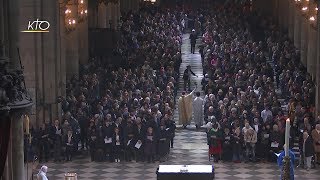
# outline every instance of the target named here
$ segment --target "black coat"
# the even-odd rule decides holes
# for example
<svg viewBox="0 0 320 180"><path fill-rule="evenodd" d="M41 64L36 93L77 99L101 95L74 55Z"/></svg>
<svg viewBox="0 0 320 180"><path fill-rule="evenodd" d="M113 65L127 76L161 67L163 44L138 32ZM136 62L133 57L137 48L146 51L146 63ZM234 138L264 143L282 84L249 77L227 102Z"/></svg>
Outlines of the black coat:
<svg viewBox="0 0 320 180"><path fill-rule="evenodd" d="M190 37L189 37L191 45L192 44L196 44L197 35L192 33L191 35L190 33Z"/></svg>

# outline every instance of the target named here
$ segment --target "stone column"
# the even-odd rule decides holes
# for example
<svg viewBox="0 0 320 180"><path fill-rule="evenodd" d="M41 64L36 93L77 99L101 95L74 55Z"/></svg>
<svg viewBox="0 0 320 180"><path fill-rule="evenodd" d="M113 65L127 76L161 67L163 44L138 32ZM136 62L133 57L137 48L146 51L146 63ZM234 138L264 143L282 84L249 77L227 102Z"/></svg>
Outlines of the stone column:
<svg viewBox="0 0 320 180"><path fill-rule="evenodd" d="M79 73L79 47L78 36L79 38L78 31L79 31L78 26L76 29L66 35L66 73L67 79L73 78L71 77L74 75L78 75Z"/></svg>
<svg viewBox="0 0 320 180"><path fill-rule="evenodd" d="M307 56L307 71L310 73L314 80L315 80L316 75L316 71L317 53L317 31L314 27L310 26L309 27L308 45Z"/></svg>
<svg viewBox="0 0 320 180"><path fill-rule="evenodd" d="M42 68L43 74L43 78L44 108L44 112L46 118L50 120L54 120L57 116L57 94L58 84L60 81L60 74L58 74L60 70L60 47L57 39L61 38L60 37L60 30L59 32L60 25L59 18L58 20L59 14L59 1L42 1L41 5L42 11L42 17L51 23L50 33L42 33L41 39L42 43L41 50L42 48L42 64L43 62Z"/></svg>
<svg viewBox="0 0 320 180"><path fill-rule="evenodd" d="M107 18L107 7L104 3L100 3L98 7L98 27L101 28L107 28L109 25L106 18Z"/></svg>
<svg viewBox="0 0 320 180"><path fill-rule="evenodd" d="M289 3L289 7L288 20L288 35L290 39L294 39L294 17L295 11L294 13L295 9L295 3L296 2L292 1L287 2Z"/></svg>
<svg viewBox="0 0 320 180"><path fill-rule="evenodd" d="M284 12L283 15L282 24L283 22L283 27L286 29L288 29L289 21L290 15L289 17L290 13L289 11L291 10L289 8L290 4L289 0L284 0L282 6Z"/></svg>
<svg viewBox="0 0 320 180"><path fill-rule="evenodd" d="M89 28L97 28L98 26L98 8L99 4L98 1L94 1L88 0L88 24Z"/></svg>
<svg viewBox="0 0 320 180"><path fill-rule="evenodd" d="M19 27L20 21L19 22L20 12L20 0L8 0L7 2L9 7L8 14L10 21L11 22L6 25L8 25L9 41L10 39L9 48L9 55L11 67L15 69L21 69L19 60L19 56L17 52L17 48L19 47L19 37L20 31Z"/></svg>
<svg viewBox="0 0 320 180"><path fill-rule="evenodd" d="M12 131L11 132L12 154L12 179L15 180L25 180L26 173L25 175L24 172L24 138L23 125L23 121L21 118L22 114L18 111L16 111L12 113L11 126Z"/></svg>
<svg viewBox="0 0 320 180"><path fill-rule="evenodd" d="M58 59L57 65L56 82L57 86L56 91L56 96L61 96L65 97L66 95L66 37L65 18L65 5L62 0L58 0L60 1L59 9L58 10L59 14L57 15L58 19L59 26L58 31L59 31L57 40L58 45L58 49L60 56ZM60 120L61 120L62 113L61 104L58 104L57 107L58 108L57 113Z"/></svg>
<svg viewBox="0 0 320 180"><path fill-rule="evenodd" d="M112 11L112 29L117 29L118 21L120 17L120 12L118 12L120 9L119 10L120 2L116 3L109 3L111 7Z"/></svg>
<svg viewBox="0 0 320 180"><path fill-rule="evenodd" d="M0 45L4 44L4 40L5 34L4 36L5 31L4 26L5 28L4 23L4 0L0 0ZM0 50L0 56L3 55L4 52L2 52L2 49L1 49ZM3 47L0 46L0 48L1 48Z"/></svg>
<svg viewBox="0 0 320 180"><path fill-rule="evenodd" d="M73 78L71 77L75 75L77 76L79 73L79 31L80 27L79 22L76 22L76 26L74 30L69 31L66 35L66 73L67 79ZM72 17L77 17L77 5L74 4L70 6Z"/></svg>
<svg viewBox="0 0 320 180"><path fill-rule="evenodd" d="M317 18L317 44L316 53L317 55L316 62L317 60L316 65L316 100L315 98L316 106L316 115L319 116L320 116L320 14L318 11ZM317 7L320 8L320 7L319 3Z"/></svg>
<svg viewBox="0 0 320 180"><path fill-rule="evenodd" d="M295 15L293 16L295 16L294 20L295 18L294 25L294 46L298 49L300 49L301 45L301 14L300 12L296 7L295 11Z"/></svg>
<svg viewBox="0 0 320 180"><path fill-rule="evenodd" d="M79 38L79 60L80 64L86 64L88 61L89 56L88 47L89 40L88 39L88 21L86 18L84 21L79 24L79 34L78 32Z"/></svg>
<svg viewBox="0 0 320 180"><path fill-rule="evenodd" d="M301 61L305 67L308 67L307 60L308 43L308 33L309 23L305 16L301 16L300 19L301 17L301 42L300 49L301 57Z"/></svg>
<svg viewBox="0 0 320 180"><path fill-rule="evenodd" d="M106 28L108 28L112 29L113 27L113 11L114 11L113 7L113 3L111 3L109 2L106 6ZM111 22L111 27L110 25Z"/></svg>
<svg viewBox="0 0 320 180"><path fill-rule="evenodd" d="M121 12L127 12L127 2L128 4L127 0L120 0Z"/></svg>

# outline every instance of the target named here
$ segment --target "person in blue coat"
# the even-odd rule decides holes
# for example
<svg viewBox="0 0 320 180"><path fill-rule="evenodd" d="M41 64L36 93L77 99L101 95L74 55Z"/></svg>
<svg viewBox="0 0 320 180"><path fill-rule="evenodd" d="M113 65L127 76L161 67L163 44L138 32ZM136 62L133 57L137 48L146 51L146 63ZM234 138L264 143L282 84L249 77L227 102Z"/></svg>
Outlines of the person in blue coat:
<svg viewBox="0 0 320 180"><path fill-rule="evenodd" d="M295 154L290 150L289 149L290 163L290 180L294 180L294 168ZM279 179L282 179L283 171L282 172L283 168L283 160L285 156L285 151L282 151L279 155L277 161L278 166L280 167L281 173L281 178ZM285 145L284 146L285 148Z"/></svg>

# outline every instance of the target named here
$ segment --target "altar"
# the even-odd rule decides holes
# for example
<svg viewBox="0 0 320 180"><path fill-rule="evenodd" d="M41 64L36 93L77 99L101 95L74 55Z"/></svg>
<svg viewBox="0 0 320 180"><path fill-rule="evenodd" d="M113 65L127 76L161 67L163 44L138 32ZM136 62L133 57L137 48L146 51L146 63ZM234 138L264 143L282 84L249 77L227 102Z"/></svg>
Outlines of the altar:
<svg viewBox="0 0 320 180"><path fill-rule="evenodd" d="M206 180L210 180L214 179L214 166L212 165L159 165L159 167L157 170L157 180L192 180L197 179Z"/></svg>

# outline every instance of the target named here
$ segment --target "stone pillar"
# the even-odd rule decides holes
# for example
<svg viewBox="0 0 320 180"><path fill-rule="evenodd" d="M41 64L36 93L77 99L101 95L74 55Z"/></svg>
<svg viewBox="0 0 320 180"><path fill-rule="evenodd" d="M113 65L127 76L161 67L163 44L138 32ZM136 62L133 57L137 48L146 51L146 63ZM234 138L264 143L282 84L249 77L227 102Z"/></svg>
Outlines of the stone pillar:
<svg viewBox="0 0 320 180"><path fill-rule="evenodd" d="M294 28L294 46L298 49L300 49L301 41L301 14L299 10L297 9L295 9Z"/></svg>
<svg viewBox="0 0 320 180"><path fill-rule="evenodd" d="M316 61L316 100L315 98L316 106L316 115L319 116L320 116L320 13L318 13L317 16L317 45L316 52L317 56ZM320 7L319 3L317 7L320 8Z"/></svg>
<svg viewBox="0 0 320 180"><path fill-rule="evenodd" d="M20 0L9 0L7 1L9 9L8 12L8 18L10 19L10 23L6 24L8 25L8 31L10 43L9 44L9 55L11 67L15 69L21 69L19 60L19 56L17 52L17 48L19 47L19 37L20 31L19 27L20 23L19 19L20 15Z"/></svg>
<svg viewBox="0 0 320 180"><path fill-rule="evenodd" d="M285 15L285 10L283 9L284 1L286 0L277 0L278 7L277 10L277 17L279 25L280 28L283 29L283 24L284 26L283 19Z"/></svg>
<svg viewBox="0 0 320 180"><path fill-rule="evenodd" d="M307 63L307 59L308 43L308 33L309 23L305 16L301 16L300 19L301 17L301 26L300 24L301 32L301 42L300 49L301 57L301 61L305 67L308 67Z"/></svg>
<svg viewBox="0 0 320 180"><path fill-rule="evenodd" d="M4 0L0 0L0 45L4 44L5 31L4 26L5 28L4 23L4 15L5 17L4 10ZM5 52L2 52L2 48L1 50L0 48L0 56ZM1 48L3 47L0 47Z"/></svg>
<svg viewBox="0 0 320 180"><path fill-rule="evenodd" d="M99 5L98 1L96 1L88 0L88 24L89 28L97 28L98 26L98 9Z"/></svg>
<svg viewBox="0 0 320 180"><path fill-rule="evenodd" d="M26 173L25 175L24 173L24 139L23 124L23 120L21 119L22 113L17 111L12 113L11 126L12 131L11 132L12 153L12 179L15 180L25 180Z"/></svg>
<svg viewBox="0 0 320 180"><path fill-rule="evenodd" d="M112 29L113 25L113 18L112 20L113 16L113 12L114 10L112 6L112 3L109 2L106 6L106 28L108 28Z"/></svg>
<svg viewBox="0 0 320 180"><path fill-rule="evenodd" d="M75 22L77 23L75 29L68 32L66 36L66 73L67 79L71 79L73 75L77 76L79 73L79 31L80 27L79 22ZM70 6L72 17L77 17L77 5L74 4Z"/></svg>
<svg viewBox="0 0 320 180"><path fill-rule="evenodd" d="M109 25L106 18L107 18L107 7L104 3L100 3L98 7L98 27L101 28L107 28Z"/></svg>
<svg viewBox="0 0 320 180"><path fill-rule="evenodd" d="M111 8L111 15L112 25L112 29L117 29L118 23L118 21L120 17L120 12L117 12L120 10L119 5L120 7L120 2L116 3L109 3L109 5Z"/></svg>
<svg viewBox="0 0 320 180"><path fill-rule="evenodd" d="M316 76L316 71L317 53L317 31L314 27L310 26L309 25L308 42L307 59L307 71L310 73L314 80L315 80Z"/></svg>
<svg viewBox="0 0 320 180"><path fill-rule="evenodd" d="M118 27L120 20L121 14L120 7L121 5L119 0L118 3L116 5L116 20L115 29L118 29Z"/></svg>
<svg viewBox="0 0 320 180"><path fill-rule="evenodd" d="M59 12L59 1L42 1L42 17L50 22L51 26L50 33L41 33L42 47L41 45L42 53L42 64L43 62L42 68L43 74L43 78L44 108L44 112L46 118L52 121L58 116L57 101L57 93L58 85L60 81L60 74L58 74L60 71L60 47L57 39L60 38L60 23L58 18L60 17Z"/></svg>
<svg viewBox="0 0 320 180"><path fill-rule="evenodd" d="M295 11L294 13L295 9L295 3L296 2L292 1L287 2L289 3L289 7L288 20L288 35L290 39L294 39L294 21L295 21L294 17Z"/></svg>
<svg viewBox="0 0 320 180"><path fill-rule="evenodd" d="M57 17L58 17L59 28L58 29L59 31L57 40L58 45L58 49L60 56L57 61L57 65L56 82L57 85L56 96L61 96L65 97L66 95L66 37L65 18L65 5L62 0L58 0L60 1L59 5L60 7L58 10L59 13ZM61 103L57 105L58 110L57 112L59 119L60 121L62 117L62 112Z"/></svg>
<svg viewBox="0 0 320 180"><path fill-rule="evenodd" d="M79 38L78 30L79 32L78 26L76 29L66 35L66 73L67 79L71 79L73 75L76 75L76 77L79 73L79 45L78 36Z"/></svg>
<svg viewBox="0 0 320 180"><path fill-rule="evenodd" d="M12 147L12 143L11 139L9 139L8 144L7 154L5 167L4 168L3 177L2 175L3 180L10 180L14 179L12 177L12 152L13 154ZM9 136L12 137L12 126L10 123L10 134ZM3 117L7 115L1 114ZM11 120L9 117L10 121L11 124Z"/></svg>
<svg viewBox="0 0 320 180"><path fill-rule="evenodd" d="M79 24L79 34L78 32L79 38L79 60L80 64L87 64L89 56L88 47L89 40L88 39L88 21L86 18L84 21Z"/></svg>
<svg viewBox="0 0 320 180"><path fill-rule="evenodd" d="M283 27L286 29L288 29L290 13L289 11L290 11L289 7L290 5L289 0L284 0L282 4L283 12L284 10L282 22L283 23Z"/></svg>

